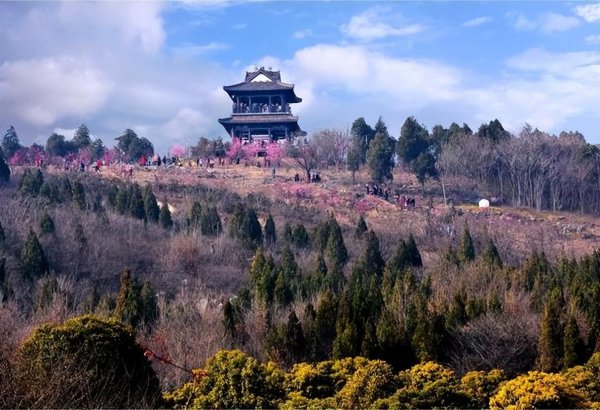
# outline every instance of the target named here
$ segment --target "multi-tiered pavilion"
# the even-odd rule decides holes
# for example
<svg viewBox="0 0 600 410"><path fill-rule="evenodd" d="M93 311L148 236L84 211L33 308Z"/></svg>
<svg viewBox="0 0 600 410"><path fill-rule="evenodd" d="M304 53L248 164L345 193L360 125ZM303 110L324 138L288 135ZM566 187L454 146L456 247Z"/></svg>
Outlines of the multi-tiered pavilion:
<svg viewBox="0 0 600 410"><path fill-rule="evenodd" d="M231 137L239 139L245 142L254 140L267 141L274 141L291 138L300 135L307 135L299 128L297 116L292 115L290 104L297 103L303 101L295 93L293 84L282 83L279 71L271 71L262 67L254 72L246 72L245 81L240 83L223 87L230 97L233 103L232 113L231 117L219 119L219 123L223 125Z"/></svg>

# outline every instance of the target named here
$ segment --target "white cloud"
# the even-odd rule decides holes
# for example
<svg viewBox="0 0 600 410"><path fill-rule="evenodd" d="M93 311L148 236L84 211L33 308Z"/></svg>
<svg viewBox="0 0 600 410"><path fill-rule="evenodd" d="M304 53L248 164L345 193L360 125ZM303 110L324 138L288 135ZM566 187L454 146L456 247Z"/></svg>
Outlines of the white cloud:
<svg viewBox="0 0 600 410"><path fill-rule="evenodd" d="M303 39L312 35L313 33L314 32L310 29L302 29L304 30L300 30L293 33L292 37L296 39Z"/></svg>
<svg viewBox="0 0 600 410"><path fill-rule="evenodd" d="M596 35L591 35L586 37L585 40L586 43L592 45L600 45L600 34Z"/></svg>
<svg viewBox="0 0 600 410"><path fill-rule="evenodd" d="M218 42L209 42L211 43L200 45L195 45L189 44L173 48L173 52L180 55L185 56L196 56L203 55L210 52L226 50L230 48L229 44Z"/></svg>
<svg viewBox="0 0 600 410"><path fill-rule="evenodd" d="M103 73L91 63L70 57L21 60L6 62L0 66L0 105L5 115L19 118L37 125L50 125L59 119L70 116L82 116L101 108L106 102L112 87L111 82L106 79Z"/></svg>
<svg viewBox="0 0 600 410"><path fill-rule="evenodd" d="M390 21L398 20L394 16L386 15L387 9L380 7L373 7L358 15L353 16L348 24L341 25L340 29L345 36L357 39L363 41L368 41L380 39L391 36L402 36L413 35L423 31L424 27L418 24L414 24L401 26L393 26Z"/></svg>
<svg viewBox="0 0 600 410"><path fill-rule="evenodd" d="M543 13L539 15L534 19L530 19L522 13L518 12L511 12L506 14L506 16L513 27L519 30L538 30L546 33L550 33L567 31L580 25L580 21L576 17L566 16L556 13Z"/></svg>
<svg viewBox="0 0 600 410"><path fill-rule="evenodd" d="M594 4L590 4L582 6L577 6L575 9L576 14L578 15L588 22L593 22L600 21L600 3L596 3Z"/></svg>
<svg viewBox="0 0 600 410"><path fill-rule="evenodd" d="M473 19L466 21L461 25L464 27L474 27L486 24L491 22L492 18L488 16L483 16L481 17L473 18Z"/></svg>

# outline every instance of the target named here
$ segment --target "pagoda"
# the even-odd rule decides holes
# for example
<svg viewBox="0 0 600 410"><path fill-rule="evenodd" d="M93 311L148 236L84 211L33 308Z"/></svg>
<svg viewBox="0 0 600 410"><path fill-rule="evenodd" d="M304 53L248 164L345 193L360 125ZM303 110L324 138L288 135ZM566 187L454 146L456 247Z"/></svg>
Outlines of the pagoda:
<svg viewBox="0 0 600 410"><path fill-rule="evenodd" d="M301 135L307 135L299 128L297 116L292 115L290 104L297 103L303 101L294 93L294 85L281 82L280 71L272 71L262 67L254 72L246 72L245 82L222 87L228 94L232 101L232 116L219 119L219 123L223 125L232 139L236 138L244 142L249 142L255 140L270 142L285 139L289 139Z"/></svg>

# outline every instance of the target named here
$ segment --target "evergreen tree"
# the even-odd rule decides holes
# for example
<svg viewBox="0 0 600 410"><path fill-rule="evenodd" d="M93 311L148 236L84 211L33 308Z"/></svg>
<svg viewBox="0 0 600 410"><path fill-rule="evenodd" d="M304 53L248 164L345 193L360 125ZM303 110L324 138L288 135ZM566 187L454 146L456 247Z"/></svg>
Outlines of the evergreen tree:
<svg viewBox="0 0 600 410"><path fill-rule="evenodd" d="M0 154L0 183L6 182L5 183L10 181L11 170L6 161L4 157Z"/></svg>
<svg viewBox="0 0 600 410"><path fill-rule="evenodd" d="M361 237L362 239L363 234L368 231L368 227L364 218L361 214L360 216L356 226L355 233L355 237L360 239Z"/></svg>
<svg viewBox="0 0 600 410"><path fill-rule="evenodd" d="M120 285L119 292L116 299L116 304L114 314L117 319L123 323L135 327L140 322L142 311L142 307L139 287L137 283L133 278L129 269L127 268L121 273L120 280Z"/></svg>
<svg viewBox="0 0 600 410"><path fill-rule="evenodd" d="M473 241L469 229L467 225L465 225L463 236L461 241L461 245L460 252L459 256L462 262L469 262L475 260L475 251Z"/></svg>
<svg viewBox="0 0 600 410"><path fill-rule="evenodd" d="M86 148L90 146L91 142L90 134L88 128L85 124L81 124L76 130L72 141L78 149Z"/></svg>
<svg viewBox="0 0 600 410"><path fill-rule="evenodd" d="M267 219L265 223L264 229L265 243L267 246L271 246L275 244L277 238L276 237L276 230L274 221L271 214L269 214Z"/></svg>
<svg viewBox="0 0 600 410"><path fill-rule="evenodd" d="M6 240L6 234L3 226L1 220L0 221L0 248L3 246Z"/></svg>
<svg viewBox="0 0 600 410"><path fill-rule="evenodd" d="M55 231L55 225L53 220L51 216L46 212L42 217L40 221L40 228L42 233L45 234L53 234Z"/></svg>
<svg viewBox="0 0 600 410"><path fill-rule="evenodd" d="M242 234L244 221L246 217L246 211L242 203L235 204L230 224L229 231L230 237L238 239L242 239Z"/></svg>
<svg viewBox="0 0 600 410"><path fill-rule="evenodd" d="M286 247L283 252L274 287L274 298L275 302L284 307L289 305L293 301L295 294L294 289L297 283L299 273L299 269L292 252L289 247Z"/></svg>
<svg viewBox="0 0 600 410"><path fill-rule="evenodd" d="M239 328L242 321L240 315L239 309L237 305L228 300L223 307L223 312L222 327L223 325L225 343L231 348L233 348L240 337L240 333Z"/></svg>
<svg viewBox="0 0 600 410"><path fill-rule="evenodd" d="M249 248L254 249L262 245L263 241L263 235L261 227L257 217L256 213L253 208L249 208L245 213L241 228L241 232L240 238Z"/></svg>
<svg viewBox="0 0 600 410"><path fill-rule="evenodd" d="M573 315L569 315L564 328L563 345L563 352L562 369L568 369L580 363L582 358L584 349L583 342L580 335L580 330L576 319Z"/></svg>
<svg viewBox="0 0 600 410"><path fill-rule="evenodd" d="M286 222L283 229L283 241L290 246L293 245L293 237L292 228L290 224Z"/></svg>
<svg viewBox="0 0 600 410"><path fill-rule="evenodd" d="M560 289L554 288L549 293L545 304L540 326L540 333L538 345L538 351L537 366L541 371L550 372L558 371L562 367L563 351L563 343L561 323Z"/></svg>
<svg viewBox="0 0 600 410"><path fill-rule="evenodd" d="M45 253L34 232L30 229L27 239L21 252L21 266L23 274L26 278L34 279L46 274L49 270L49 265L45 255Z"/></svg>
<svg viewBox="0 0 600 410"><path fill-rule="evenodd" d="M215 206L209 206L201 215L201 231L203 235L208 236L216 236L222 233L222 226L220 217L217 210Z"/></svg>
<svg viewBox="0 0 600 410"><path fill-rule="evenodd" d="M417 267L422 267L422 260L421 255L417 247L414 237L411 233L406 244L406 251L408 259L410 266Z"/></svg>
<svg viewBox="0 0 600 410"><path fill-rule="evenodd" d="M251 292L253 300L264 307L268 306L271 302L273 298L275 275L275 265L271 256L265 257L263 250L260 246L256 252L252 260L250 268L250 278Z"/></svg>
<svg viewBox="0 0 600 410"><path fill-rule="evenodd" d="M351 128L351 137L352 135L351 145L348 151L348 156L347 160L348 168L352 173L353 181L355 173L360 167L362 165L366 163L366 156L371 140L374 135L374 131L365 121L362 117L355 120Z"/></svg>
<svg viewBox="0 0 600 410"><path fill-rule="evenodd" d="M1 146L3 150L4 156L7 160L11 159L17 151L23 148L20 143L18 136L14 127L10 126L5 133L2 141Z"/></svg>
<svg viewBox="0 0 600 410"><path fill-rule="evenodd" d="M115 205L118 212L123 215L129 214L130 193L130 189L124 186L119 188L115 198Z"/></svg>
<svg viewBox="0 0 600 410"><path fill-rule="evenodd" d="M332 347L336 334L336 323L338 314L337 299L333 293L326 291L320 298L319 304L317 309L315 326L316 328L317 339L319 342L315 353L316 357L316 360L326 360L330 358L332 354Z"/></svg>
<svg viewBox="0 0 600 410"><path fill-rule="evenodd" d="M143 323L150 325L154 323L158 318L158 304L155 289L149 281L145 281L142 286L140 292L140 303L141 307L140 318Z"/></svg>
<svg viewBox="0 0 600 410"><path fill-rule="evenodd" d="M135 183L130 186L129 201L129 211L131 216L138 219L146 221L146 216L144 208L144 201L142 196L142 192L139 184Z"/></svg>
<svg viewBox="0 0 600 410"><path fill-rule="evenodd" d="M200 204L198 201L194 201L191 208L190 215L190 222L191 226L195 229L199 229L201 224L202 216L202 209Z"/></svg>
<svg viewBox="0 0 600 410"><path fill-rule="evenodd" d="M19 192L24 195L30 195L34 197L38 195L42 186L44 182L43 174L39 169L34 171L33 169L26 169L21 178L19 185Z"/></svg>
<svg viewBox="0 0 600 410"><path fill-rule="evenodd" d="M330 223L331 216L324 221L318 223L314 230L313 236L314 248L321 250L326 249L328 240L329 240L331 224Z"/></svg>
<svg viewBox="0 0 600 410"><path fill-rule="evenodd" d="M292 236L293 240L292 241L293 245L299 248L308 248L310 239L307 232L303 224L298 224L293 227Z"/></svg>
<svg viewBox="0 0 600 410"><path fill-rule="evenodd" d="M488 238L487 242L482 254L483 263L490 268L495 267L502 268L503 264L501 259L497 248L492 238Z"/></svg>
<svg viewBox="0 0 600 410"><path fill-rule="evenodd" d="M162 228L167 229L171 229L173 226L173 222L168 204L166 197L165 200L160 210L159 217L159 224Z"/></svg>
<svg viewBox="0 0 600 410"><path fill-rule="evenodd" d="M290 362L295 363L302 361L306 348L305 338L301 324L294 311L292 310L288 316L288 320L286 325L285 332L284 347L290 358Z"/></svg>
<svg viewBox="0 0 600 410"><path fill-rule="evenodd" d="M87 207L85 190L83 184L79 181L75 181L72 187L72 199L74 203L80 210L85 211Z"/></svg>
<svg viewBox="0 0 600 410"><path fill-rule="evenodd" d="M379 242L377 237L372 230L367 233L366 240L366 247L363 255L359 262L364 270L365 273L369 275L375 275L379 277L383 275L385 264L379 248Z"/></svg>
<svg viewBox="0 0 600 410"><path fill-rule="evenodd" d="M78 247L80 253L81 252L88 248L87 247L87 240L83 227L81 223L77 223L75 229L75 231L74 240Z"/></svg>
<svg viewBox="0 0 600 410"><path fill-rule="evenodd" d="M392 172L394 165L394 152L395 140L388 135L387 132L378 132L371 143L367 155L367 164L369 168L372 180L376 182L380 182L393 179Z"/></svg>
<svg viewBox="0 0 600 410"><path fill-rule="evenodd" d="M344 243L344 241L341 229L339 225L334 217L330 217L328 222L329 228L329 233L326 248L328 257L330 261L329 265L333 269L341 272L348 260L348 253Z"/></svg>
<svg viewBox="0 0 600 410"><path fill-rule="evenodd" d="M160 212L160 208L158 206L156 198L154 194L150 185L146 185L144 189L143 197L144 211L147 221L154 223L158 223L159 219Z"/></svg>
<svg viewBox="0 0 600 410"><path fill-rule="evenodd" d="M418 122L413 116L407 118L402 126L396 149L397 154L407 167L411 165L420 155L425 153L429 148L429 134L426 128Z"/></svg>

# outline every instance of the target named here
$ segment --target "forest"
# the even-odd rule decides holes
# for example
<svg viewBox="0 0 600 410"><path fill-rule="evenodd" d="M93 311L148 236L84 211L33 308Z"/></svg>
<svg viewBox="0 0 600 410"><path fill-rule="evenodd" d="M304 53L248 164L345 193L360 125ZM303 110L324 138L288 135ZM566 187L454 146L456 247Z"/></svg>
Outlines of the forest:
<svg viewBox="0 0 600 410"><path fill-rule="evenodd" d="M484 194L507 208L531 208L531 212L599 214L600 151L575 132L552 136L526 126L517 137L509 134L496 119L473 132L466 126L434 127L431 132L409 116L395 141L380 118L373 128L359 118L348 132L327 129L285 150L268 146L266 158L258 157L258 149L204 139L166 167L136 165L130 176L120 173L124 166L155 154L151 143L128 129L110 151L80 126L71 142L53 133L46 146L21 147L13 127L3 138L0 169L0 407L347 408L568 408L600 406L600 250L566 254L537 239L539 231L531 229L529 247L521 246L465 205ZM420 197L418 209L405 209L381 198L364 198L364 183L381 184L400 194ZM315 185L293 180L293 174L319 171L326 182L317 188L338 202L324 204L299 187ZM374 209L357 206L367 202L420 223L393 224ZM196 158L226 158L212 169L191 166ZM282 197L283 189L295 189L295 197ZM356 207L345 208L344 192ZM101 159L97 171L88 166Z"/></svg>

